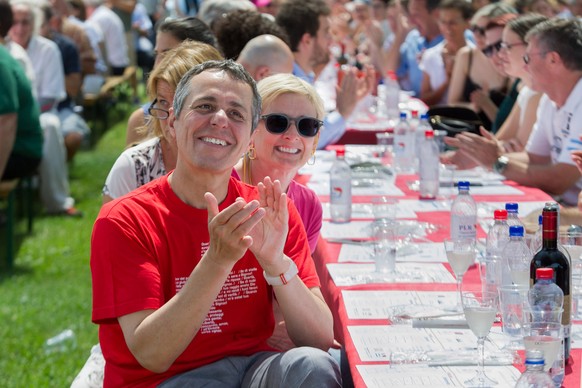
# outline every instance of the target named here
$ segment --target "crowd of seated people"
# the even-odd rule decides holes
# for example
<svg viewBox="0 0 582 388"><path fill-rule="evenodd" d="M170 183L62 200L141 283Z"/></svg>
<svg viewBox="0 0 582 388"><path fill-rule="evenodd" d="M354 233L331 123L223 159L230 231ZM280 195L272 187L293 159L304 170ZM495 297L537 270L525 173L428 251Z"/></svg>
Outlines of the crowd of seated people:
<svg viewBox="0 0 582 388"><path fill-rule="evenodd" d="M44 143L37 140L27 154L17 134L9 159L0 154L0 170L10 171L13 156L28 158L31 166L26 174L38 172L43 203L48 214L80 215L70 194L67 165L90 131L76 110L85 76L122 74L126 67L137 63L136 56L141 57L148 94L146 103L134 111L127 124L127 147L110 172L103 191L104 209L111 209L141 186L152 187L178 170L182 175L201 168L183 154L189 140L182 123L190 113L196 117L209 108L216 124L236 121L241 109L226 109L224 117L211 109L226 102L220 99L177 108L188 96L175 97L182 76L195 64L223 58L236 60L259 85L263 111L249 127L257 128L233 164L229 156L230 176L249 185L270 188L260 195L291 197L299 192L309 204L308 210L295 200L300 215L314 211L313 220L302 219L309 252L315 252L321 219L316 197L299 189L293 179L299 167L308 161L315 149L335 144L345 135L350 118L371 100L379 81L390 71L395 71L401 88L431 108L443 105L471 109L483 124L479 134L462 133L446 141L455 150L442 154L442 161L463 168L482 166L521 184L536 187L553 196L565 206L575 207L582 187L579 153L569 154L580 143L579 104L582 100L582 30L575 5L569 8L547 0L503 2L448 0L356 0L349 2L337 0L238 0L185 0L172 2L125 0L54 0L44 4L23 0L0 0L15 15L10 27L0 25L6 32L1 42L16 59L26 80L16 87L31 89L31 127L44 134ZM144 323L116 316L127 339L134 337L125 332ZM230 142L229 136L213 138L207 134L203 141L218 147ZM192 82L210 86L211 82L201 69ZM140 346L128 342L129 352L142 355ZM21 112L12 109L4 119L8 123ZM200 57L184 58L189 49L201 52ZM271 83L280 88L281 96L265 87ZM301 98L293 94L303 88L309 92ZM232 74L224 85L238 85ZM267 176L280 181L275 187ZM104 348L105 359L112 354ZM289 331L297 338L294 326Z"/></svg>

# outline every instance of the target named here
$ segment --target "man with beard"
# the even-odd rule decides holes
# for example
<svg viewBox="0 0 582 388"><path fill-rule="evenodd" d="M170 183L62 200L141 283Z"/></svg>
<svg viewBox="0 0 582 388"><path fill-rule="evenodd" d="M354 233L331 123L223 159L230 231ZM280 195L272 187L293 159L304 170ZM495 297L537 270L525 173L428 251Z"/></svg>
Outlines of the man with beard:
<svg viewBox="0 0 582 388"><path fill-rule="evenodd" d="M331 43L329 16L331 11L325 0L299 0L285 2L281 5L276 18L277 23L287 32L295 60L292 73L313 85L315 81L314 68L327 64L330 60L329 47ZM337 89L336 108L327 114L324 120L324 126L319 139L318 148L322 148L339 140L346 130L346 121L355 109L357 103L371 91L375 81L375 77L373 69L366 70L366 77L357 78L357 70L354 66L345 74L341 83Z"/></svg>

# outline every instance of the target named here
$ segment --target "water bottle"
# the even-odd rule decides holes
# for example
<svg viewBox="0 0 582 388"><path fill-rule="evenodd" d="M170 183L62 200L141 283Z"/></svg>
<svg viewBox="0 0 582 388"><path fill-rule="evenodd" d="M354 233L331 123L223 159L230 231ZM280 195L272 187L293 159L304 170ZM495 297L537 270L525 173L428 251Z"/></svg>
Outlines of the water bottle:
<svg viewBox="0 0 582 388"><path fill-rule="evenodd" d="M433 129L428 121L428 114L421 114L415 134L416 138L415 145L416 143L416 154L420 156L420 146L424 140L425 136L425 131ZM437 144L438 147L438 143L435 135L434 137ZM439 148L439 152L441 152L440 147Z"/></svg>
<svg viewBox="0 0 582 388"><path fill-rule="evenodd" d="M531 252L524 239L524 230L523 226L516 226L514 225L509 227L509 239L502 251L502 285L518 285L529 286L529 269L532 256Z"/></svg>
<svg viewBox="0 0 582 388"><path fill-rule="evenodd" d="M476 239L477 209L475 202L469 193L469 189L470 183L466 181L458 181L458 195L454 200L451 207L451 239L455 240L462 239Z"/></svg>
<svg viewBox="0 0 582 388"><path fill-rule="evenodd" d="M524 226L524 225L521 221L518 216L518 204L516 203L506 203L505 208L506 209L508 214L507 219L507 224L510 226L515 225Z"/></svg>
<svg viewBox="0 0 582 388"><path fill-rule="evenodd" d="M515 388L554 388L554 384L548 372L544 372L544 356L542 350L527 350L525 364L526 369L517 381Z"/></svg>
<svg viewBox="0 0 582 388"><path fill-rule="evenodd" d="M415 134L411 131L407 118L406 112L400 112L400 120L396 126L394 132L394 142L393 146L394 160L394 168L398 173L407 174L412 174L414 171L415 151L414 146L414 138Z"/></svg>
<svg viewBox="0 0 582 388"><path fill-rule="evenodd" d="M538 228L535 233L532 239L531 246L531 250L533 254L539 252L542 247L542 224L543 216L540 214L538 218Z"/></svg>
<svg viewBox="0 0 582 388"><path fill-rule="evenodd" d="M414 172L418 174L419 170L419 157L420 145L424 142L425 136L425 132L419 132L419 127L420 121L417 110L411 110L410 114L410 118L408 122L409 127L412 146L414 150L412 157L414 158L413 162Z"/></svg>
<svg viewBox="0 0 582 388"><path fill-rule="evenodd" d="M76 347L76 340L75 333L70 329L66 329L60 333L55 336L50 338L45 342L44 346L44 350L45 354L51 354L57 352L66 352L71 350Z"/></svg>
<svg viewBox="0 0 582 388"><path fill-rule="evenodd" d="M345 149L341 148L336 150L336 159L331 168L330 173L330 198L331 220L336 223L342 223L349 222L351 218L351 206L352 202L351 189L351 169L345 159Z"/></svg>
<svg viewBox="0 0 582 388"><path fill-rule="evenodd" d="M528 293L528 299L533 312L548 313L561 310L563 306L564 296L563 292L557 284L553 281L554 271L552 268L538 268L536 271L536 282L530 289Z"/></svg>
<svg viewBox="0 0 582 388"><path fill-rule="evenodd" d="M528 299L532 312L532 321L545 323L559 321L564 301L564 294L562 290L553 280L554 272L553 268L536 268L536 282L530 289L528 293ZM550 367L550 375L556 387L560 387L564 377L564 361L568 358L565 356L566 346L566 340L569 340L569 326L562 325L564 338L561 342L560 351L555 360Z"/></svg>
<svg viewBox="0 0 582 388"><path fill-rule="evenodd" d="M563 305L562 322L564 333L564 361L569 362L570 347L571 315L572 302L571 295L571 271L570 260L568 252L560 249L558 242L559 206L556 202L549 202L545 204L542 214L543 215L542 224L543 222L542 238L542 248L534 255L530 265L530 283L537 283L537 269L544 268L551 268L553 271L553 277L555 284L563 291Z"/></svg>
<svg viewBox="0 0 582 388"><path fill-rule="evenodd" d="M503 249L509 240L509 227L507 224L507 211L500 209L494 211L494 223L489 229L486 238L486 254L489 258L495 256L500 257Z"/></svg>
<svg viewBox="0 0 582 388"><path fill-rule="evenodd" d="M400 111L399 107L400 95L400 87L395 71L388 71L386 76L383 80L384 90L384 103L386 107L386 111L390 119L396 120Z"/></svg>
<svg viewBox="0 0 582 388"><path fill-rule="evenodd" d="M426 130L424 140L420 147L419 182L419 199L434 199L438 196L439 186L439 172L440 168L439 159L439 150L434 137L434 132L431 130Z"/></svg>

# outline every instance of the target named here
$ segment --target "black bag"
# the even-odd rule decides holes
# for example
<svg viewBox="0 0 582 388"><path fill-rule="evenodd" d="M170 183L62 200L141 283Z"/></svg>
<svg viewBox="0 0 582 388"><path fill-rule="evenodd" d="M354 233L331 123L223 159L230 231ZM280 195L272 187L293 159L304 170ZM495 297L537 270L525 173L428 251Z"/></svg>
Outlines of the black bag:
<svg viewBox="0 0 582 388"><path fill-rule="evenodd" d="M477 134L480 134L479 126L483 125L477 113L468 108L442 105L440 106L435 106L428 110L429 122L431 126L434 130L444 130L447 132L447 136L452 137L461 132L469 132Z"/></svg>

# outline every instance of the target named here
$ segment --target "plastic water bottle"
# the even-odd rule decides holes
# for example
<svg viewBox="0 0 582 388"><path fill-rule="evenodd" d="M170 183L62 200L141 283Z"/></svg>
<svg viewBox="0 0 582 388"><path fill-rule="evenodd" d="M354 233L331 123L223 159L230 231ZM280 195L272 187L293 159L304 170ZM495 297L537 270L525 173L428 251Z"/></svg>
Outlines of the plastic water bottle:
<svg viewBox="0 0 582 388"><path fill-rule="evenodd" d="M518 204L516 203L506 203L505 208L506 209L508 214L507 218L507 222L509 226L515 225L524 226L524 225L518 216Z"/></svg>
<svg viewBox="0 0 582 388"><path fill-rule="evenodd" d="M502 251L509 239L509 227L507 224L507 211L500 209L494 211L494 223L489 229L486 238L486 255L490 257L496 256L501 257Z"/></svg>
<svg viewBox="0 0 582 388"><path fill-rule="evenodd" d="M341 148L336 150L336 160L332 166L330 172L330 198L331 220L336 223L342 223L349 222L351 218L351 207L352 203L351 186L351 169L345 159L345 149Z"/></svg>
<svg viewBox="0 0 582 388"><path fill-rule="evenodd" d="M414 138L415 134L412 132L408 122L406 112L400 112L400 119L394 130L394 142L393 146L394 158L394 165L396 172L404 174L412 174L414 171L415 152L414 143Z"/></svg>
<svg viewBox="0 0 582 388"><path fill-rule="evenodd" d="M66 329L60 333L55 336L50 338L45 342L44 346L44 350L45 354L50 354L58 352L60 353L70 351L76 347L76 337L74 332L70 329Z"/></svg>
<svg viewBox="0 0 582 388"><path fill-rule="evenodd" d="M536 268L536 282L530 289L528 293L528 298L533 314L532 320L538 322L556 322L559 318L557 312L561 311L564 303L564 294L562 290L553 280L554 272L553 268ZM565 345L566 339L569 339L569 327L563 326L563 332L564 336L561 348L556 359L551 366L550 375L556 387L560 387L564 379L565 367Z"/></svg>
<svg viewBox="0 0 582 388"><path fill-rule="evenodd" d="M416 151L417 155L420 155L419 150L420 152L420 145L424 140L425 136L425 132L428 130L432 130L432 128L429 122L428 121L428 114L421 114L415 134L416 136L416 140L415 142L417 149ZM437 139L435 137L435 143ZM440 151L440 146L439 148L439 153ZM437 141L437 145L438 147L438 143Z"/></svg>
<svg viewBox="0 0 582 388"><path fill-rule="evenodd" d="M536 282L530 289L528 293L528 300L533 311L540 312L544 312L557 311L563 308L564 295L562 289L553 281L554 271L552 268L538 268L536 271Z"/></svg>
<svg viewBox="0 0 582 388"><path fill-rule="evenodd" d="M419 199L434 199L438 196L439 186L439 172L440 168L439 159L439 150L434 137L434 132L431 130L426 130L424 141L420 146L419 183Z"/></svg>
<svg viewBox="0 0 582 388"><path fill-rule="evenodd" d="M451 207L451 239L457 240L460 239L476 239L477 209L476 204L469 192L470 183L466 181L458 181L458 195L454 200Z"/></svg>
<svg viewBox="0 0 582 388"><path fill-rule="evenodd" d="M395 71L388 71L386 76L383 80L384 90L384 102L386 107L386 111L390 119L396 120L398 117L400 111L399 107L400 95L400 87Z"/></svg>
<svg viewBox="0 0 582 388"><path fill-rule="evenodd" d="M544 365L545 365L543 352L540 350L526 350L525 370L517 381L515 388L554 388L554 384L548 372L544 372Z"/></svg>
<svg viewBox="0 0 582 388"><path fill-rule="evenodd" d="M531 250L533 254L537 253L542 247L542 226L543 216L540 214L538 218L538 228L535 233L532 239L531 246Z"/></svg>
<svg viewBox="0 0 582 388"><path fill-rule="evenodd" d="M509 226L509 240L505 245L502 252L502 285L512 285L510 284L529 286L530 265L532 254L524 239L524 230L523 226L514 226Z"/></svg>

